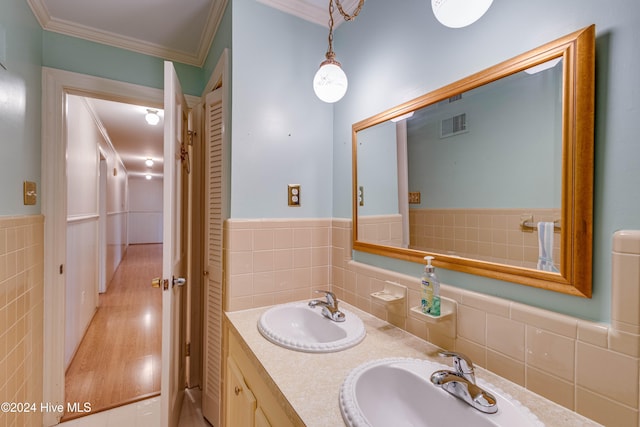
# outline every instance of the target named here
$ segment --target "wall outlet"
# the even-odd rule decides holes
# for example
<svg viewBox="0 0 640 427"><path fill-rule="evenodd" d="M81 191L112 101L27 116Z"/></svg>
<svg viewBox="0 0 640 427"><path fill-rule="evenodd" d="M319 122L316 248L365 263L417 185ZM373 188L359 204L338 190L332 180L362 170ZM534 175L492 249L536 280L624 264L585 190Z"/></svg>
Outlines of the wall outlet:
<svg viewBox="0 0 640 427"><path fill-rule="evenodd" d="M288 206L297 207L301 206L300 201L300 185L298 184L289 184L288 187Z"/></svg>
<svg viewBox="0 0 640 427"><path fill-rule="evenodd" d="M358 189L358 202L359 206L364 206L364 188L363 186L359 186Z"/></svg>
<svg viewBox="0 0 640 427"><path fill-rule="evenodd" d="M421 193L419 192L409 192L408 203L413 204L420 204L421 202Z"/></svg>

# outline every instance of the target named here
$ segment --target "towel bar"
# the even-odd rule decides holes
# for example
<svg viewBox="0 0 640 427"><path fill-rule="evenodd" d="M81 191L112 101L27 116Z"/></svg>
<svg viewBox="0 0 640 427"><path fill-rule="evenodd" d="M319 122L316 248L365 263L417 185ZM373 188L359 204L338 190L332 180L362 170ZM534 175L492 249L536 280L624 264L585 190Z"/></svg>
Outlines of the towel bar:
<svg viewBox="0 0 640 427"><path fill-rule="evenodd" d="M528 218L521 221L520 226L523 231L532 231L537 230L537 222L533 222L533 217ZM560 219L553 221L554 225L554 232L559 232L561 229Z"/></svg>

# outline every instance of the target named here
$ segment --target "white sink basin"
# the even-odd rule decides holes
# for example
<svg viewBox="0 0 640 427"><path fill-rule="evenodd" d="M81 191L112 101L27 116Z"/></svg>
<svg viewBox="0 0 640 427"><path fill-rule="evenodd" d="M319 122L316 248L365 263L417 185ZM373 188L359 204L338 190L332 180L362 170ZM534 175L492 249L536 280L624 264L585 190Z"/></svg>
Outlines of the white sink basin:
<svg viewBox="0 0 640 427"><path fill-rule="evenodd" d="M346 310L340 309L345 315L345 322L335 322L321 315L321 307L310 308L307 301L274 306L263 313L258 322L258 329L263 336L270 341L283 347L299 351L320 353L341 351L354 346L363 340L365 336L365 329L361 319L354 314Z"/></svg>
<svg viewBox="0 0 640 427"><path fill-rule="evenodd" d="M479 411L431 383L430 379L432 372L442 369L451 369L451 367L424 360L404 358L374 360L364 364L351 371L343 383L340 392L340 407L345 424L350 427L372 426L419 427L453 426L494 427L498 426L511 427L543 427L542 423L525 407L500 390L478 379L477 384L497 398L498 412L494 414L485 414Z"/></svg>

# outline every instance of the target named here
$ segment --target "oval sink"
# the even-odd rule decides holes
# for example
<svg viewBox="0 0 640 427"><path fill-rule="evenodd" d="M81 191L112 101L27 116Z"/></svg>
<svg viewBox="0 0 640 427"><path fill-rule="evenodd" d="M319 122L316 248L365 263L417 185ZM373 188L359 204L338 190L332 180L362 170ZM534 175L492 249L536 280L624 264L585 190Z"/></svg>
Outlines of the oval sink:
<svg viewBox="0 0 640 427"><path fill-rule="evenodd" d="M335 322L323 316L320 308L310 308L307 302L297 302L274 306L263 313L258 322L258 328L261 334L268 340L283 347L304 352L334 352L344 350L356 345L365 338L365 329L361 319L354 314L346 310L340 309L345 315L345 322Z"/></svg>
<svg viewBox="0 0 640 427"><path fill-rule="evenodd" d="M340 392L340 407L345 424L350 427L406 426L419 427L455 426L492 427L500 426L543 427L542 423L525 407L500 390L478 379L477 384L497 398L498 412L494 414L486 414L479 411L431 383L430 378L434 371L451 367L425 360L402 358L376 360L360 365L349 373L342 385Z"/></svg>

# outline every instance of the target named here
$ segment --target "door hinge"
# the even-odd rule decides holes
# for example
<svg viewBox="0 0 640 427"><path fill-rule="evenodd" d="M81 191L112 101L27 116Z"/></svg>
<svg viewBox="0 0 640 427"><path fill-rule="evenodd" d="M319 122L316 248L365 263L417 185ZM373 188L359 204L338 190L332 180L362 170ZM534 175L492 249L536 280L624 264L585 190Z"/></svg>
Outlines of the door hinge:
<svg viewBox="0 0 640 427"><path fill-rule="evenodd" d="M185 346L185 352L187 357L191 356L190 355L190 342L187 342Z"/></svg>

